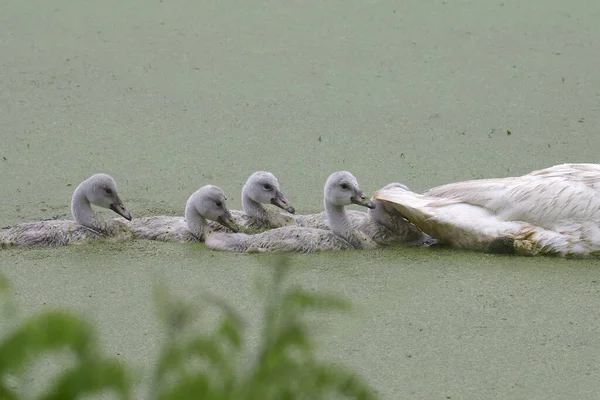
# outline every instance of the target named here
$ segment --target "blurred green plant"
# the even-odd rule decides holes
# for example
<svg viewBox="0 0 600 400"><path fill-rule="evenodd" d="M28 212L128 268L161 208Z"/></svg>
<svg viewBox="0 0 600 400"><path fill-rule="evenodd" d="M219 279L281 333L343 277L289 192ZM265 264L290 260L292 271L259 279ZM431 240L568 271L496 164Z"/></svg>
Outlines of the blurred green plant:
<svg viewBox="0 0 600 400"><path fill-rule="evenodd" d="M156 362L151 386L147 391L151 400L190 399L226 400L323 399L347 398L354 399L376 399L375 393L361 378L348 369L320 360L317 355L307 316L310 311L346 311L350 308L348 303L336 297L307 291L295 285L287 286L284 281L290 267L287 257L280 257L272 267L271 279L263 290L265 302L258 348L254 358L245 347L245 324L236 311L220 298L210 295L203 295L203 304L216 305L220 315L218 323L211 331L201 332L192 326L198 319L198 306L173 296L163 285L155 289L155 302L165 330L165 339ZM6 384L9 376L24 372L29 364L42 354L66 348L74 355L75 361L71 367L61 372L50 388L40 395L38 399L75 399L81 396L110 390L124 400L131 398L132 374L127 366L101 355L93 326L71 313L63 311L45 311L24 321L9 333L0 332L0 400L25 399ZM9 291L8 283L0 276L0 294ZM10 294L3 299L3 305L11 303ZM5 314L11 314L11 306L5 308Z"/></svg>
<svg viewBox="0 0 600 400"><path fill-rule="evenodd" d="M61 372L54 380L52 386L39 396L40 400L53 400L74 399L81 395L107 391L112 389L120 398L129 398L131 383L127 369L115 360L106 358L100 353L94 329L88 322L69 312L53 310L40 313L29 318L8 332L0 331L0 400L24 399L23 395L16 392L8 383L12 377L22 374L33 361L42 355L68 349L75 359L73 365ZM3 319L13 319L15 313L8 283L4 277L0 277L0 292L3 304Z"/></svg>

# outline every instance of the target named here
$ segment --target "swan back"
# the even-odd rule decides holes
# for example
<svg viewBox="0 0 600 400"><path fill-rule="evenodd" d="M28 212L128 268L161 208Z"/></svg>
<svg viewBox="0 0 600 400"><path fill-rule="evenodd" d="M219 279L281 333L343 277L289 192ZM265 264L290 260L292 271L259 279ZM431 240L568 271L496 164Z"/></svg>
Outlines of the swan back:
<svg viewBox="0 0 600 400"><path fill-rule="evenodd" d="M24 223L4 229L0 231L0 247L27 246L53 247L58 246L86 244L98 240L103 240L109 242L120 242L132 240L134 236L131 230L122 221L113 221L102 228L102 230L87 227L71 220L47 220L41 221Z"/></svg>
<svg viewBox="0 0 600 400"><path fill-rule="evenodd" d="M311 253L323 251L344 250L355 249L353 245L344 239L334 234L331 230L327 230L292 226L287 226L262 232L254 235L250 235L243 233L236 233L230 234L219 232L213 234L206 238L206 245L213 250L241 252L255 253L270 252L282 252Z"/></svg>
<svg viewBox="0 0 600 400"><path fill-rule="evenodd" d="M574 222L593 221L600 223L600 164L562 164L517 177L495 178L456 182L432 188L423 193L430 196L448 198L483 207L491 211L501 220L514 221L521 220L548 229L555 229L555 225Z"/></svg>

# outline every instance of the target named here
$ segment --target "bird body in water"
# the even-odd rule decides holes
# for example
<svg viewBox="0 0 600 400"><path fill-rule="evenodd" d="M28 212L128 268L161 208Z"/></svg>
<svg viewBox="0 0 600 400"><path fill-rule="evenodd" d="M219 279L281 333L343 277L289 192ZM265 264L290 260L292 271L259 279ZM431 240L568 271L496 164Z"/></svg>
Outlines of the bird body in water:
<svg viewBox="0 0 600 400"><path fill-rule="evenodd" d="M185 217L159 216L137 219L132 221L128 224L136 238L169 242L191 243L204 241L207 236L223 227L232 232L237 232L239 229L233 220L226 203L227 198L222 189L214 185L206 185L194 192L187 200L185 211Z"/></svg>
<svg viewBox="0 0 600 400"><path fill-rule="evenodd" d="M387 203L425 232L438 240L441 245L497 253L514 253L527 256L544 255L554 255L566 257L584 257L600 255L600 164L581 164L562 164L515 177L481 179L452 183L433 188L421 194L396 189L384 190L375 193L374 198Z"/></svg>
<svg viewBox="0 0 600 400"><path fill-rule="evenodd" d="M372 248L378 246L373 240L360 231L353 229L344 207L351 204L355 204L370 208L375 206L362 192L355 177L347 171L339 171L330 175L325 185L324 192L324 205L330 229L323 229L295 226L286 226L251 235L240 233L229 234L225 233L216 233L206 240L207 246L215 250L246 252L295 252L308 253L321 251Z"/></svg>
<svg viewBox="0 0 600 400"><path fill-rule="evenodd" d="M71 209L74 220L49 220L24 223L0 231L0 243L1 247L24 246L58 246L87 243L92 240L103 239L114 241L121 241L130 240L134 237L131 231L124 222L132 219L130 212L126 209L118 194L116 183L111 176L104 174L95 174L78 185L73 194L71 204ZM92 210L91 204L114 211L125 219L104 219Z"/></svg>

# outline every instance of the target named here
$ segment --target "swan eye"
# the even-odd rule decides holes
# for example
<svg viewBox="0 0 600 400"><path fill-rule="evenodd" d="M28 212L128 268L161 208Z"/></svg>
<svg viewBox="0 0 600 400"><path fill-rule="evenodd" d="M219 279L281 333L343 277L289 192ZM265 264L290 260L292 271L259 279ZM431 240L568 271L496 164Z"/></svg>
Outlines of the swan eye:
<svg viewBox="0 0 600 400"><path fill-rule="evenodd" d="M340 185L343 190L345 190L349 189L349 188L348 184L344 183L343 183Z"/></svg>
<svg viewBox="0 0 600 400"><path fill-rule="evenodd" d="M221 201L217 201L216 204L217 207L222 207L223 203Z"/></svg>
<svg viewBox="0 0 600 400"><path fill-rule="evenodd" d="M110 188L106 188L105 191L106 195L107 195L111 196L113 193L113 192Z"/></svg>
<svg viewBox="0 0 600 400"><path fill-rule="evenodd" d="M269 184L265 184L264 187L264 189L268 191L272 190L272 186Z"/></svg>

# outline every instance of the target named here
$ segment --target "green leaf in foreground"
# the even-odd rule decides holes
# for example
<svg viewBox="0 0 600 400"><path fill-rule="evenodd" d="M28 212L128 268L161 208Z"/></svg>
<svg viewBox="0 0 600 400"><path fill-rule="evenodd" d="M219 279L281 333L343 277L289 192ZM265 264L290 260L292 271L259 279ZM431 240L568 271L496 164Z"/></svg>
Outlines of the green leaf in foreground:
<svg viewBox="0 0 600 400"><path fill-rule="evenodd" d="M154 294L158 317L164 326L164 340L155 363L151 386L145 390L150 399L171 400L204 399L208 400L353 399L376 399L376 395L365 381L349 369L323 360L317 353L313 330L313 319L324 313L350 311L350 303L333 295L304 290L300 287L285 284L289 270L289 258L276 258L269 279L265 279L262 288L263 309L258 346L253 346L246 332L246 324L235 309L221 298L208 294L202 294L203 306L215 306L220 316L217 323L199 332L192 328L201 314L197 306L171 295L165 286L157 286ZM6 376L21 372L42 354L65 349L70 350L76 358L74 364L59 373L48 390L40 396L40 400L74 399L84 395L113 392L123 399L129 398L131 391L131 370L125 365L103 356L99 350L94 328L84 320L68 312L46 311L26 320L0 341L0 400L22 400L6 386ZM0 290L9 286L0 278Z"/></svg>
<svg viewBox="0 0 600 400"><path fill-rule="evenodd" d="M79 364L68 370L59 377L56 383L39 400L53 400L74 399L83 394L92 394L110 390L120 395L121 400L129 397L130 387L129 373L125 367L114 360L100 359L87 360Z"/></svg>
<svg viewBox="0 0 600 400"><path fill-rule="evenodd" d="M47 311L27 319L18 329L7 336L0 344L0 377L9 372L20 372L28 364L41 354L65 348L71 349L78 358L90 357L95 350L95 333L92 327L80 318L70 313L62 311Z"/></svg>

